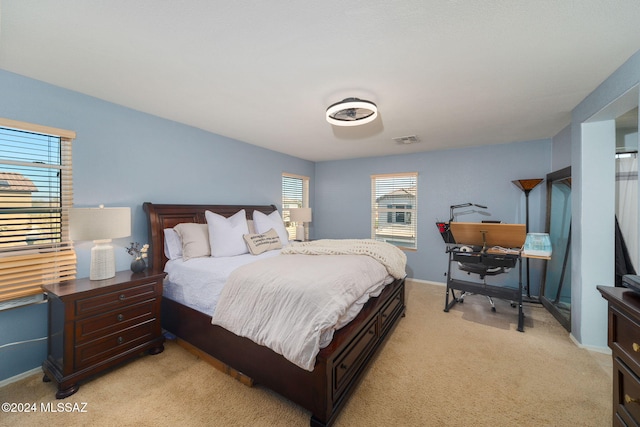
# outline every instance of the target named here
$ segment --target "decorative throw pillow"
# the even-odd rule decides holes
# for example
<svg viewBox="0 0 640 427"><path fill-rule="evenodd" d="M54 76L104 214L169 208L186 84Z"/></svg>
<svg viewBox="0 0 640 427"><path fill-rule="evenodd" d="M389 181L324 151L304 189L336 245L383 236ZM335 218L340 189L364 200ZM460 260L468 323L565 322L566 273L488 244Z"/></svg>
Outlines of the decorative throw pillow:
<svg viewBox="0 0 640 427"><path fill-rule="evenodd" d="M209 229L209 239L211 250L212 257L221 257L234 256L248 253L248 249L243 237L244 234L249 234L245 210L241 210L228 218L221 215L208 211L205 212L205 216Z"/></svg>
<svg viewBox="0 0 640 427"><path fill-rule="evenodd" d="M243 237L251 254L256 255L260 254L269 250L280 249L282 246L280 239L276 231L273 228L262 234L245 234Z"/></svg>
<svg viewBox="0 0 640 427"><path fill-rule="evenodd" d="M192 258L211 256L209 241L208 230L207 224L189 223L182 223L175 226L174 229L180 237L182 244L182 258L186 261Z"/></svg>
<svg viewBox="0 0 640 427"><path fill-rule="evenodd" d="M164 229L164 253L166 257L170 260L178 259L182 257L182 243L178 234L173 228Z"/></svg>
<svg viewBox="0 0 640 427"><path fill-rule="evenodd" d="M273 228L277 233L283 246L286 246L289 242L289 236L282 219L278 211L275 211L268 215L265 214L259 211L253 211L253 220L256 233L262 234Z"/></svg>

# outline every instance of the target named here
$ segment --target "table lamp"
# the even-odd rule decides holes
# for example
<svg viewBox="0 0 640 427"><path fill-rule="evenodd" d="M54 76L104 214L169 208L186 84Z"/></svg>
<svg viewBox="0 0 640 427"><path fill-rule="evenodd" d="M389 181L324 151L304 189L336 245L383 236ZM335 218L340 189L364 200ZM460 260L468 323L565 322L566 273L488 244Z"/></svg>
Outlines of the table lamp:
<svg viewBox="0 0 640 427"><path fill-rule="evenodd" d="M305 241L305 237L304 222L312 222L312 212L311 208L292 208L289 210L290 214L290 220L296 223L296 240Z"/></svg>
<svg viewBox="0 0 640 427"><path fill-rule="evenodd" d="M110 243L112 239L130 236L131 232L131 211L129 207L106 208L102 205L97 208L72 208L69 212L70 236L71 240L93 240L95 244L91 251L90 280L104 280L115 276L115 261L113 248Z"/></svg>

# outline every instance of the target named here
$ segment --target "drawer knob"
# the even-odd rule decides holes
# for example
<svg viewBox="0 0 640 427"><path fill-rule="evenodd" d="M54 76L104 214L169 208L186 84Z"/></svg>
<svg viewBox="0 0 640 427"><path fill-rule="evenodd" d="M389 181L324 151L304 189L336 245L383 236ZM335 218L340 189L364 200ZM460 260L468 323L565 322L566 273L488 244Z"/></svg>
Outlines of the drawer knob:
<svg viewBox="0 0 640 427"><path fill-rule="evenodd" d="M639 344L634 342L632 345L633 350L636 352L640 352L640 346Z"/></svg>
<svg viewBox="0 0 640 427"><path fill-rule="evenodd" d="M121 301L126 299L126 298L125 294L121 294L120 293L119 298Z"/></svg>
<svg viewBox="0 0 640 427"><path fill-rule="evenodd" d="M119 343L117 344L122 344L124 341L123 337L118 337L117 342Z"/></svg>
<svg viewBox="0 0 640 427"><path fill-rule="evenodd" d="M119 321L122 321L124 318L123 314L119 314L117 317L118 322Z"/></svg>
<svg viewBox="0 0 640 427"><path fill-rule="evenodd" d="M628 395L629 394L625 394L625 398L624 396L625 401L628 405L630 403L634 403L638 404L640 402L637 398L633 398Z"/></svg>
<svg viewBox="0 0 640 427"><path fill-rule="evenodd" d="M348 369L348 366L346 364L342 363L340 366L341 369L346 370Z"/></svg>

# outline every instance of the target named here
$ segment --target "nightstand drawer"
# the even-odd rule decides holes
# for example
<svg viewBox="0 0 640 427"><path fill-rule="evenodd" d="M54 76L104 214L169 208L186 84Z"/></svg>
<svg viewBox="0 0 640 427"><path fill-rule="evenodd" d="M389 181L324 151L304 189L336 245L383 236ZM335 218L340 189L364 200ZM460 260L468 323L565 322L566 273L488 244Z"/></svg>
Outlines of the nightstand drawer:
<svg viewBox="0 0 640 427"><path fill-rule="evenodd" d="M619 350L626 355L635 366L629 366L635 371L640 372L640 325L630 318L625 314L614 307L610 311L610 315L612 322L612 333L610 346L615 350Z"/></svg>
<svg viewBox="0 0 640 427"><path fill-rule="evenodd" d="M157 334L158 325L157 320L152 320L136 326L110 335L101 339L86 343L75 348L75 368L80 369L93 365L96 361L105 360L134 348L139 345L145 344Z"/></svg>
<svg viewBox="0 0 640 427"><path fill-rule="evenodd" d="M75 311L76 316L84 315L96 312L102 312L115 309L129 304L158 296L158 292L156 288L156 282L150 282L122 289L118 291L106 293L100 295L82 299L76 300Z"/></svg>
<svg viewBox="0 0 640 427"><path fill-rule="evenodd" d="M155 305L157 300L155 298L150 300L145 301L103 314L87 318L80 321L76 322L75 331L76 342L78 343L99 338L136 325L155 318Z"/></svg>

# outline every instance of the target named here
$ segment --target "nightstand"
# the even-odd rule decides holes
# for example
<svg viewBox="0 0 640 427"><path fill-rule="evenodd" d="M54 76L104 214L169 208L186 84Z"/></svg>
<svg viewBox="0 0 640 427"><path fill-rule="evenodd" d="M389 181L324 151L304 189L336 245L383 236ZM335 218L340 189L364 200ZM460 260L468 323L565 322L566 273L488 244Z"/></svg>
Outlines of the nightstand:
<svg viewBox="0 0 640 427"><path fill-rule="evenodd" d="M55 397L62 400L79 390L79 381L134 357L144 351L157 355L164 350L160 314L164 272L149 272L135 273L124 271L116 273L115 277L103 280L80 279L42 286L48 297L48 356L42 366L44 373L43 381L55 381L59 387Z"/></svg>

